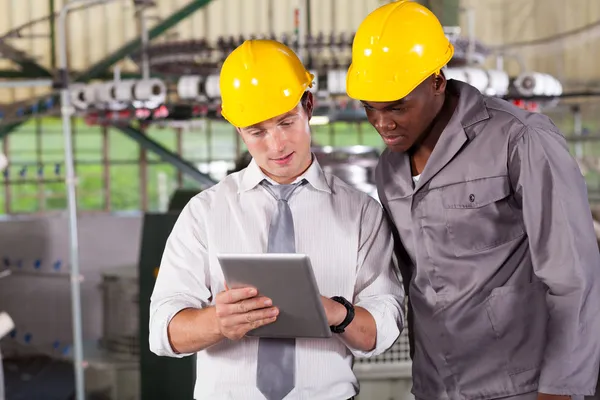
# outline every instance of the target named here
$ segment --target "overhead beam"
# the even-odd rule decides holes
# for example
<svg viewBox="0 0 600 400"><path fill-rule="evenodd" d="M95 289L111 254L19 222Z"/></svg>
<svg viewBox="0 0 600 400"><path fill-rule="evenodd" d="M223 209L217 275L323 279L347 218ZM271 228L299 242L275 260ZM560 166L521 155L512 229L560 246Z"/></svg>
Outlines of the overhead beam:
<svg viewBox="0 0 600 400"><path fill-rule="evenodd" d="M0 53L4 57L9 59L16 64L20 66L23 73L31 74L35 74L39 76L47 77L51 77L52 75L47 69L40 65L23 51L19 50L8 44L4 41L0 41Z"/></svg>
<svg viewBox="0 0 600 400"><path fill-rule="evenodd" d="M195 166L184 159L177 154L172 152L164 147L159 143L153 140L145 134L131 126L125 126L115 125L114 127L146 149L155 153L164 161L172 165L178 170L186 174L199 183L205 188L212 186L217 183L217 182L207 175L199 171Z"/></svg>
<svg viewBox="0 0 600 400"><path fill-rule="evenodd" d="M11 123L4 125L0 125L0 140L24 123L24 121L19 121L17 122Z"/></svg>
<svg viewBox="0 0 600 400"><path fill-rule="evenodd" d="M16 79L23 78L48 78L47 74L32 73L27 71L12 69L8 70L0 70L0 78Z"/></svg>

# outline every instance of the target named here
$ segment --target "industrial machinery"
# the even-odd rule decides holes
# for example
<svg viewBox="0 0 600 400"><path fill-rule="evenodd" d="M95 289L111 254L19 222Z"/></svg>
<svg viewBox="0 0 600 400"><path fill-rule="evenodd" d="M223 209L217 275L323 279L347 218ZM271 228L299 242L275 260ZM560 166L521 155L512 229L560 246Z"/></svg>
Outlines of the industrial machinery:
<svg viewBox="0 0 600 400"><path fill-rule="evenodd" d="M150 299L154 286L164 248L168 237L182 208L198 191L181 190L176 192L172 197L168 213L147 213L144 217L138 270L139 276L139 337L141 384L141 399L148 400L181 399L193 399L193 391L196 378L195 355L179 359L157 356L150 351L148 342L149 332L149 315Z"/></svg>
<svg viewBox="0 0 600 400"><path fill-rule="evenodd" d="M247 37L220 37L211 43L205 39L162 42L153 43L131 55L132 60L155 74L160 74L160 78L147 76L137 79L121 79L117 73L114 80L72 84L69 89L69 98L77 114L91 124L111 125L136 120L145 123L160 123L201 118L221 119L220 108L219 71L221 63L231 51L245 40L260 37L251 35ZM489 48L472 37L461 36L459 27L445 27L446 34L455 47L455 56L443 70L448 77L469 83L487 95L519 100L534 100L538 103L551 103L563 95L562 84L549 74L528 70L523 64L517 76L510 76L503 68L503 55L493 53ZM317 103L330 110L330 121L365 119L364 111L347 98L345 88L346 72L350 62L351 47L354 36L353 32L322 33L291 36L287 35L262 37L279 40L302 54L308 69L315 75L315 82L311 90L317 97ZM53 97L37 99L35 103L18 105L0 113L7 122L20 119L42 111L55 109L57 102ZM488 57L496 57L496 65L493 69L484 66Z"/></svg>
<svg viewBox="0 0 600 400"><path fill-rule="evenodd" d="M349 185L372 196L373 198L378 199L374 175L379 157L379 151L373 147L354 145L356 146L338 147L326 146L313 148L313 152L319 163L324 171L336 176Z"/></svg>
<svg viewBox="0 0 600 400"><path fill-rule="evenodd" d="M339 147L327 146L313 146L311 150L324 171L336 176L348 184L364 192L377 199L377 191L375 185L374 173L378 162L379 155L379 151L373 147L356 145L356 146ZM248 166L251 160L251 155L246 151L236 159L234 168L227 173L237 172Z"/></svg>

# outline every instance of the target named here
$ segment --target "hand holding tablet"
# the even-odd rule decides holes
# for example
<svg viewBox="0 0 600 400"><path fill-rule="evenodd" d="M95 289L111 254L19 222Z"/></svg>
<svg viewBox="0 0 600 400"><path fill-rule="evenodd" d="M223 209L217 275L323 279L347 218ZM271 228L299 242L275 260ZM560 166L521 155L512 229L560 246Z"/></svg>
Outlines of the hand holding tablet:
<svg viewBox="0 0 600 400"><path fill-rule="evenodd" d="M316 282L308 256L301 254L221 254L217 256L220 262L229 290L224 295L236 289L240 290L247 295L249 288L257 288L259 297L245 299L242 307L256 307L267 299L271 300L274 307L278 308L278 313L274 322L261 323L255 328L250 330L245 334L249 336L283 338L328 338L332 336ZM262 321L266 318L273 318L264 316L270 306L263 305L264 309L252 308L254 314L248 312L245 316L254 315ZM228 310L241 306L226 302ZM240 323L239 315L230 320ZM233 292L232 296L239 296L239 292ZM227 299L239 301L238 297Z"/></svg>
<svg viewBox="0 0 600 400"><path fill-rule="evenodd" d="M278 309L272 306L272 300L260 295L255 288L246 287L242 288L230 289L217 294L215 301L216 314L221 334L231 340L238 340L245 336L248 332L259 327L272 323L277 320Z"/></svg>

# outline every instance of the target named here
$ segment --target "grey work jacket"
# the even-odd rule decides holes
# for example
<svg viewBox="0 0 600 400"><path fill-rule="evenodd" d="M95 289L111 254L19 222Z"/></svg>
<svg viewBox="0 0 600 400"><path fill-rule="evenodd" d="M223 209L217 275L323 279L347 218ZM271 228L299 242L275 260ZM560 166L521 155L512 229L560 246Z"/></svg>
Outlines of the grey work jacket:
<svg viewBox="0 0 600 400"><path fill-rule="evenodd" d="M461 96L456 111L441 136L417 184L413 188L409 155L383 151L376 173L379 197L396 230L398 256L411 307L409 323L413 357L413 393L419 399L488 399L537 391L551 394L592 395L595 389L600 357L600 255L593 228L585 182L558 129L546 116L527 112L499 99L483 97L475 88L461 82L449 81L449 87Z"/></svg>

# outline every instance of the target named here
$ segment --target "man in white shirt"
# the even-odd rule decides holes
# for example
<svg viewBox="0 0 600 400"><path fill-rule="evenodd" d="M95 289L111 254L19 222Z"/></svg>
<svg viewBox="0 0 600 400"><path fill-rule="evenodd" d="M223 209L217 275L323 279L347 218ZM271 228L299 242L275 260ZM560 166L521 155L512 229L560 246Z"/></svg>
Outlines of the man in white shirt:
<svg viewBox="0 0 600 400"><path fill-rule="evenodd" d="M150 320L150 349L159 356L182 357L197 353L196 399L348 399L358 394L358 382L352 370L353 356L368 357L381 354L395 342L403 326L403 287L392 262L393 244L391 233L379 204L366 194L323 172L310 151L311 139L309 124L313 107L313 96L308 90L314 78L290 49L276 41L254 40L244 43L230 54L222 67L220 80L223 116L237 128L253 159L246 169L228 176L216 185L194 197L182 212L167 242L151 301ZM278 307L251 288L230 289L226 286L216 253L265 253L275 240L281 240L284 230L272 237L270 228L281 215L292 217L293 251L309 255L328 321L334 333L332 339L290 339L285 345L293 365L269 368L262 364L261 354L268 347L283 347L283 343L245 336L248 331L277 320ZM277 189L291 188L292 195L285 201L277 200L272 193ZM272 376L260 376L266 369ZM283 370L291 367L291 375Z"/></svg>

